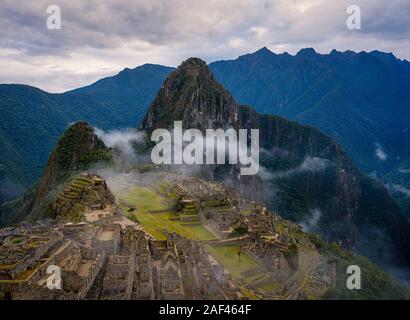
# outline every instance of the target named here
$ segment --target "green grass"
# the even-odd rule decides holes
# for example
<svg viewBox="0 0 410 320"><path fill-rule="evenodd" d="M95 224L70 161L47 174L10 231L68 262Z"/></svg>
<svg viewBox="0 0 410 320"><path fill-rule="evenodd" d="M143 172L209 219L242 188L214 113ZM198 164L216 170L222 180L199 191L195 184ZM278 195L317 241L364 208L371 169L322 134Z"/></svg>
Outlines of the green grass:
<svg viewBox="0 0 410 320"><path fill-rule="evenodd" d="M133 214L145 230L156 238L161 240L165 240L165 238L161 231L163 229L180 234L180 235L190 239L199 240L210 240L215 238L210 232L201 225L192 225L182 222L178 220L169 220L179 216L171 212L158 213L152 214L145 212L138 212Z"/></svg>
<svg viewBox="0 0 410 320"><path fill-rule="evenodd" d="M163 210L169 207L163 197L158 193L148 188L142 187L134 187L127 193L119 194L118 197L120 203L125 203L136 208L135 212L129 213L129 215L133 215L135 220L139 222L146 231L157 239L162 240L166 239L162 232L162 229L177 233L187 238L197 240L208 240L215 239L214 235L201 225L195 225L184 223L178 220L169 220L180 216L174 212L149 213L146 211L151 210ZM126 213L127 210L126 205L123 208Z"/></svg>
<svg viewBox="0 0 410 320"><path fill-rule="evenodd" d="M245 282L251 281L253 277L243 277L242 273L255 268L259 267L259 264L249 255L242 251L240 262L237 254L239 249L237 245L218 246L206 245L206 248L209 252L217 261L225 266L235 279L241 279L247 281Z"/></svg>
<svg viewBox="0 0 410 320"><path fill-rule="evenodd" d="M131 191L123 195L118 196L120 200L134 206L137 208L138 212L144 212L148 210L163 210L167 208L164 202L164 198L160 195L147 188L139 187L134 187Z"/></svg>
<svg viewBox="0 0 410 320"><path fill-rule="evenodd" d="M211 255L229 271L234 279L242 281L246 284L251 284L255 285L260 280L265 279L270 276L261 269L248 276L244 276L243 273L260 267L257 261L256 261L249 255L242 251L240 262L238 256L238 246L234 245L219 246L205 245L206 248ZM272 281L272 282L259 286L258 287L264 291L270 291L279 289L280 287L279 283ZM256 298L254 297L250 297L251 299Z"/></svg>

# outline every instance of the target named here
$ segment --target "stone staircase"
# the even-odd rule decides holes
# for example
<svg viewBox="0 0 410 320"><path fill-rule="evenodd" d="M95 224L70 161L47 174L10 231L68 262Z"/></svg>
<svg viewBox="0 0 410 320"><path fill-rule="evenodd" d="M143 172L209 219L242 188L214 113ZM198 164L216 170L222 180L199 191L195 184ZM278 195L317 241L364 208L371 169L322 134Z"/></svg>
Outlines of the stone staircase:
<svg viewBox="0 0 410 320"><path fill-rule="evenodd" d="M78 178L72 180L58 196L54 203L51 204L51 208L57 218L74 222L78 222L83 220L85 209L102 209L108 204L114 201L112 195L106 186L105 181L97 176L87 175L83 175Z"/></svg>
<svg viewBox="0 0 410 320"><path fill-rule="evenodd" d="M200 218L198 213L198 209L196 205L193 201L187 200L183 200L182 203L182 209L180 213L179 214L180 221L184 222L185 223L198 223L200 222Z"/></svg>

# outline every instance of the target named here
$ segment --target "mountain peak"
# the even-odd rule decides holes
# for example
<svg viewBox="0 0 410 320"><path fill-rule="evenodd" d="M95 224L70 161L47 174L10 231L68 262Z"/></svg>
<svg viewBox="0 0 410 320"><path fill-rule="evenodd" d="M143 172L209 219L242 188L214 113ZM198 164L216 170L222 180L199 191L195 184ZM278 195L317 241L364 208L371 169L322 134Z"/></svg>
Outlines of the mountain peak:
<svg viewBox="0 0 410 320"><path fill-rule="evenodd" d="M179 67L180 68L186 68L190 67L199 68L207 68L207 66L206 62L199 58L195 57L191 57L184 61L183 61Z"/></svg>
<svg viewBox="0 0 410 320"><path fill-rule="evenodd" d="M316 55L317 53L314 48L304 48L300 50L297 54L297 56L304 56L304 57Z"/></svg>
<svg viewBox="0 0 410 320"><path fill-rule="evenodd" d="M73 123L67 130L66 135L68 132L79 131L91 131L93 130L91 126L85 121L80 121Z"/></svg>
<svg viewBox="0 0 410 320"><path fill-rule="evenodd" d="M192 81L196 81L200 78L209 80L214 81L212 74L207 65L206 62L198 58L192 57L181 63L181 64L172 75L173 75L177 78L184 79L184 81L189 79Z"/></svg>
<svg viewBox="0 0 410 320"><path fill-rule="evenodd" d="M182 120L185 126L201 128L207 128L212 122L217 121L216 114L221 114L227 112L228 107L234 103L232 96L215 79L207 64L202 60L198 58L190 58L185 61L168 77L148 111L140 127L142 129L150 131L157 128L167 128L173 126L173 121Z"/></svg>
<svg viewBox="0 0 410 320"><path fill-rule="evenodd" d="M269 55L274 54L273 52L269 50L265 45L264 47L256 51L254 54L261 55Z"/></svg>

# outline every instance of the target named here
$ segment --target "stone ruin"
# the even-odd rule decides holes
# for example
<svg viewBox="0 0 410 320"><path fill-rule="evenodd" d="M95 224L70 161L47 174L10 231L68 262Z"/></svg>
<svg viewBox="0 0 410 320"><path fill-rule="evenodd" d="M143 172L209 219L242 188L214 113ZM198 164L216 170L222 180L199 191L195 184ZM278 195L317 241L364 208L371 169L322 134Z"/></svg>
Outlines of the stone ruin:
<svg viewBox="0 0 410 320"><path fill-rule="evenodd" d="M0 280L0 295L14 299L81 299L85 297L95 278L101 269L106 255L103 251L88 247L64 237L61 227L55 226L52 230L44 229L42 233L38 226L35 233L21 225L13 230L13 235L1 235L2 246L0 248L0 269L2 273ZM64 281L62 290L51 290L47 288L47 279L51 276L47 272L48 266L59 266ZM7 251L7 259L5 256Z"/></svg>
<svg viewBox="0 0 410 320"><path fill-rule="evenodd" d="M185 279L189 279L189 283L184 283L186 287L185 290L185 298L188 299L243 299L244 296L240 289L232 279L230 273L209 254L199 242L184 238L174 233L171 234L165 231L169 242L174 244L177 254L177 258L180 265L181 277Z"/></svg>
<svg viewBox="0 0 410 320"><path fill-rule="evenodd" d="M290 235L299 232L293 224L287 223L260 204L244 200L235 192L212 183L208 184L196 179L181 180L174 188L181 198L180 219L192 219L189 223L199 223L215 234L217 239L208 241L196 241L162 230L167 240L156 240L136 224L129 221L116 208L114 199L103 180L97 176L88 174L74 180L51 207L54 211L65 218L69 216L72 222L64 223L64 219L39 221L35 224L23 223L17 227L0 229L0 299L218 299L248 299L248 291L260 298L277 298L276 292L259 289L276 281L284 283L282 290L291 292L297 296L292 267L287 259L287 255L294 242ZM259 267L246 271L243 276L255 278L252 283L242 283L233 277L224 265L220 264L207 249L208 243L214 246L234 244L258 262ZM309 276L314 283L332 285L335 272L325 261L319 261ZM61 268L62 290L51 290L47 288L48 273L47 269L51 264ZM87 214L95 211L99 213L92 219L87 219ZM320 292L321 286L311 288L312 292ZM76 222L78 216L82 217L81 222ZM235 233L239 229L243 230L241 234ZM80 209L76 202L82 203Z"/></svg>
<svg viewBox="0 0 410 320"><path fill-rule="evenodd" d="M58 196L56 200L50 205L50 211L53 216L59 219L69 221L74 221L78 222L84 219L84 212L88 210L102 210L109 206L115 205L115 199L111 192L108 188L105 181L95 174L83 173L77 178L72 180Z"/></svg>

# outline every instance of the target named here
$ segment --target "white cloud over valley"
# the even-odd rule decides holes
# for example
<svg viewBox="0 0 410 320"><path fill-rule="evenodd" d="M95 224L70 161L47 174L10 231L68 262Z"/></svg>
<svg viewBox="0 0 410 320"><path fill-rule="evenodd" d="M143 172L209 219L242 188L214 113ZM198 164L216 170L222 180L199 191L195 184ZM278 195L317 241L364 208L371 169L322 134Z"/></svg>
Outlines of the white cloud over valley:
<svg viewBox="0 0 410 320"><path fill-rule="evenodd" d="M387 157L387 155L385 151L383 149L381 145L376 143L375 146L375 154L377 158L381 161L386 161Z"/></svg>

